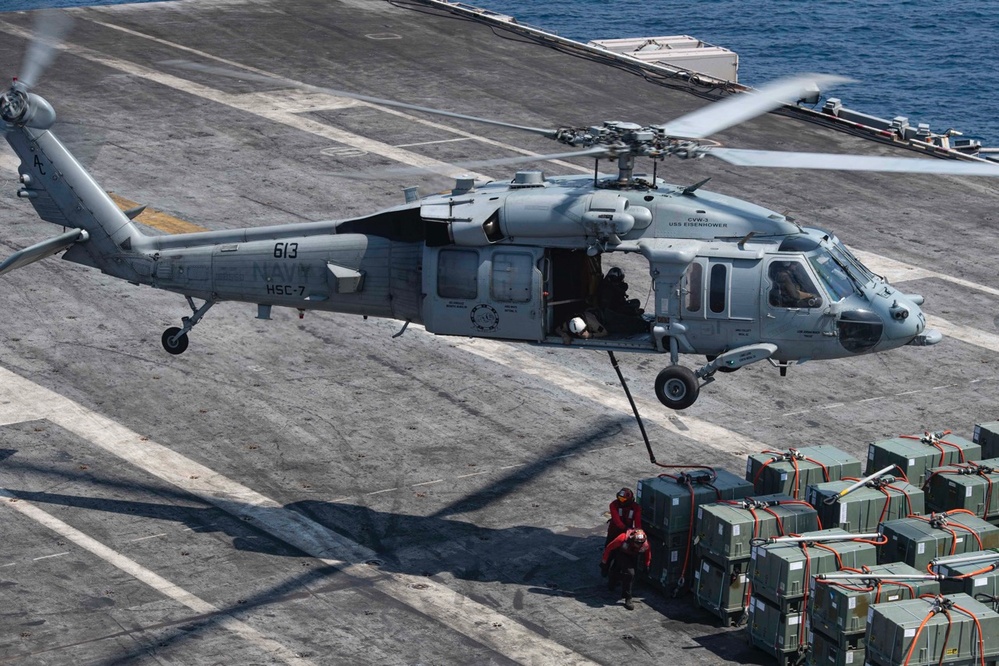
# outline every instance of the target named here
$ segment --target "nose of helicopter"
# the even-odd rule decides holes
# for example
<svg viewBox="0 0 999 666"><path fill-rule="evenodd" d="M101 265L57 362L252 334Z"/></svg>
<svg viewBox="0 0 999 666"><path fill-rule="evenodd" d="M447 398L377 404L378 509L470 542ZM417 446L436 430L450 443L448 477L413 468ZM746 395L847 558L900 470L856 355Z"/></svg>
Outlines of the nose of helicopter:
<svg viewBox="0 0 999 666"><path fill-rule="evenodd" d="M936 330L927 328L925 316L919 307L923 300L922 296L904 294L896 292L890 298L885 300L886 307L881 314L884 324L883 343L882 347L886 349L906 345L924 346L936 344L942 339L942 335Z"/></svg>

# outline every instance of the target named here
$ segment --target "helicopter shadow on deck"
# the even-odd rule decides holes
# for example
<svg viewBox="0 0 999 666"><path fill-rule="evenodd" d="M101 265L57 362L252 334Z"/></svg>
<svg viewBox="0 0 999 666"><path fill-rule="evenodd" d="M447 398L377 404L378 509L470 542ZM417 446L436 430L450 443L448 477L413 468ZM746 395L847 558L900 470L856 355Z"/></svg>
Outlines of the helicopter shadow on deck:
<svg viewBox="0 0 999 666"><path fill-rule="evenodd" d="M503 608L508 602L519 611L531 595L568 597L592 609L621 604L619 599L608 590L597 569L606 534L602 517L594 516L593 525L558 531L524 524L498 528L485 527L455 518L511 498L522 485L536 481L559 462L552 460L597 446L620 432L625 419L608 421L597 431L569 440L540 459L513 470L473 492L427 515L410 515L351 504L309 500L292 503L273 511L294 511L375 552L382 571L428 577L446 586L449 578L503 585L466 594L487 606ZM226 511L166 484L137 482L89 472L85 479L106 494L141 496L141 500L115 499L11 488L9 481L2 484L25 501L174 522L198 533L217 533L227 536L236 550L280 557L309 557L300 551L237 517L241 512L237 502ZM241 615L249 610L326 590L371 586L364 581L341 577L337 567L316 566L219 612L185 620L165 646L204 626L214 625L222 615ZM695 607L689 594L674 600L645 584L636 585L636 597L663 614L663 622L686 622L717 626L711 616ZM11 448L0 466L0 471L12 472L19 478L63 479L74 474L31 461L19 461ZM702 638L705 649L727 655L740 648L741 641L727 630L712 631ZM546 507L527 504L509 509L497 522L545 522ZM513 596L507 603L490 598L498 592L501 597ZM375 598L381 595L371 587L363 592Z"/></svg>

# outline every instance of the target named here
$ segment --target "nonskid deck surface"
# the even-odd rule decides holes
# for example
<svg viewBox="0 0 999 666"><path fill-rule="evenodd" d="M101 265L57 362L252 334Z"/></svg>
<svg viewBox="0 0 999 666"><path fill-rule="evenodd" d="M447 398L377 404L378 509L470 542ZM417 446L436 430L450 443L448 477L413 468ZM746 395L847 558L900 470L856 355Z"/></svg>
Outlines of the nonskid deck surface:
<svg viewBox="0 0 999 666"><path fill-rule="evenodd" d="M0 543L0 663L541 663L771 663L686 598L666 598L646 587L632 613L609 596L597 569L608 504L619 487L656 474L605 352L432 336L415 326L396 339L399 323L275 309L272 321L256 320L253 305L219 304L194 331L189 352L172 358L159 347L160 332L189 312L181 297L118 282L75 264L49 259L2 277L3 328L0 332L0 490L5 538ZM701 98L409 3L303 0L244 2L219 0L80 10L64 51L36 89L58 109L55 130L105 188L171 217L210 230L353 217L401 203L408 184L428 193L451 187L451 178L435 175L366 181L342 175L376 167L428 165L451 175L469 171L448 164L553 150L540 138L261 83L178 69L176 59L216 64L537 127L669 120L704 104ZM792 367L785 379L764 363L721 377L684 413L666 412L651 389L664 357L628 354L618 357L661 461L715 465L740 474L748 452L827 443L863 458L868 440L947 427L968 438L976 421L996 420L999 282L993 252L999 187L979 179L737 170L703 162L667 163L659 175L683 185L713 177L709 187L834 231L874 269L924 297L931 323L948 337L935 347ZM740 147L893 154L892 148L787 118L766 116L723 133L725 144ZM15 194L16 163L4 156L0 223L5 255L53 234ZM0 15L2 61L15 73L31 15ZM625 261L632 296L645 302L650 283L640 257ZM589 173L592 163L536 164L551 174ZM507 180L512 173L500 166L481 175Z"/></svg>

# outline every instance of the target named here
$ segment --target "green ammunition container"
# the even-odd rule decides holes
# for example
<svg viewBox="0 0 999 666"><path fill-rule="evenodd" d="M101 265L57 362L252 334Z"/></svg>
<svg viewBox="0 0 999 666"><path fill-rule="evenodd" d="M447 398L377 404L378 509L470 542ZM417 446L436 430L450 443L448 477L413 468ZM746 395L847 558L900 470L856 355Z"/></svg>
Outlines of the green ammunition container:
<svg viewBox="0 0 999 666"><path fill-rule="evenodd" d="M925 485L927 507L934 511L946 511L954 509L965 509L971 511L980 517L993 522L999 520L999 459L994 458L972 463L960 464L930 468Z"/></svg>
<svg viewBox="0 0 999 666"><path fill-rule="evenodd" d="M999 553L994 561L947 564L935 566L934 571L945 576L952 577L983 571L977 575L955 580L943 580L940 584L943 594L964 593L975 598L995 611L999 611L999 601L989 601L976 595L987 595L994 598L999 597ZM989 570L990 566L995 566L995 569Z"/></svg>
<svg viewBox="0 0 999 666"><path fill-rule="evenodd" d="M982 450L981 457L988 459L999 457L999 422L989 422L975 425L972 442L981 446Z"/></svg>
<svg viewBox="0 0 999 666"><path fill-rule="evenodd" d="M707 504L698 508L696 530L697 547L700 555L711 557L716 563L723 564L747 559L751 553L750 540L756 536L765 538L782 535L781 525L785 533L800 533L818 530L818 521L815 509L802 500L794 500L786 495L769 495L759 497L734 500L730 503Z"/></svg>
<svg viewBox="0 0 999 666"><path fill-rule="evenodd" d="M873 605L869 611L866 657L871 666L897 666L904 663L911 650L908 666L927 666L939 664L979 664L983 655L985 663L994 662L999 655L999 614L965 594L955 594L942 597L947 601L970 612L976 618L953 608L946 613L940 612L930 615L937 606L934 598L920 599ZM984 639L984 652L980 647L980 638ZM925 626L918 628L925 621Z"/></svg>
<svg viewBox="0 0 999 666"><path fill-rule="evenodd" d="M713 479L710 471L695 469L688 473L678 473L674 479L664 476L653 477L639 481L636 488L636 499L641 506L643 529L665 534L689 531L692 527L692 511L696 513L696 507L704 504L745 497L753 494L752 484L725 470L717 470Z"/></svg>
<svg viewBox="0 0 999 666"><path fill-rule="evenodd" d="M842 535L843 540L801 543L781 542L753 547L749 571L753 594L765 599L783 610L787 610L790 605L799 603L807 593L811 576L839 571L841 567L852 569L877 565L877 549L873 544L849 540L855 536L839 528L801 534L802 537L817 536Z"/></svg>
<svg viewBox="0 0 999 666"><path fill-rule="evenodd" d="M747 602L747 587L749 578L744 567L748 565L748 561L742 563L728 571L729 567L716 563L704 557L700 562L695 581L695 594L698 605L719 617L727 627L742 621Z"/></svg>
<svg viewBox="0 0 999 666"><path fill-rule="evenodd" d="M872 566L863 574L858 574L856 579L823 582L812 579L808 611L811 628L826 637L841 648L864 647L868 608L876 603L885 603L916 598L923 594L940 594L942 584L932 580L883 581L879 583L870 578L878 575L895 574L918 576L926 575L926 570L920 570L903 563L888 564Z"/></svg>
<svg viewBox="0 0 999 666"><path fill-rule="evenodd" d="M800 654L799 644L802 652L807 644L807 626L805 628L800 608L790 612L786 612L753 594L748 608L747 625L749 641L752 645L777 658L778 663L784 664L795 661Z"/></svg>
<svg viewBox="0 0 999 666"><path fill-rule="evenodd" d="M951 512L950 514L935 514L921 518L908 518L884 522L879 530L889 541L880 548L879 563L904 562L923 571L932 559L947 555L972 552L999 547L999 528L977 517L964 513Z"/></svg>
<svg viewBox="0 0 999 666"><path fill-rule="evenodd" d="M750 455L747 462L746 479L753 483L755 494L773 494L780 493L803 499L808 485L837 480L847 477L860 477L861 463L854 457L832 446L815 446L790 449L786 452L774 451Z"/></svg>
<svg viewBox="0 0 999 666"><path fill-rule="evenodd" d="M866 474L872 474L889 465L896 465L903 470L909 483L922 488L928 468L981 459L981 447L967 440L952 434L940 436L932 432L910 437L900 437L874 442L869 445Z"/></svg>
<svg viewBox="0 0 999 666"><path fill-rule="evenodd" d="M852 485L852 481L835 481L809 486L806 497L808 502L816 508L822 525L826 528L838 527L852 533L870 533L876 531L881 521L903 518L911 514L921 514L925 512L924 491L902 480L887 476L872 481L840 498L839 493ZM835 501L830 504L826 502L834 497Z"/></svg>
<svg viewBox="0 0 999 666"><path fill-rule="evenodd" d="M697 570L699 558L694 548L689 545L689 532L661 536L650 530L647 534L651 550L651 561L646 573L647 580L660 590L671 594L687 588L693 581L693 575ZM686 558L686 571L684 568Z"/></svg>
<svg viewBox="0 0 999 666"><path fill-rule="evenodd" d="M835 640L825 636L820 632L812 630L809 634L809 645L806 663L810 666L849 666L853 665L860 666L865 663L865 649L861 647L848 648L839 646Z"/></svg>

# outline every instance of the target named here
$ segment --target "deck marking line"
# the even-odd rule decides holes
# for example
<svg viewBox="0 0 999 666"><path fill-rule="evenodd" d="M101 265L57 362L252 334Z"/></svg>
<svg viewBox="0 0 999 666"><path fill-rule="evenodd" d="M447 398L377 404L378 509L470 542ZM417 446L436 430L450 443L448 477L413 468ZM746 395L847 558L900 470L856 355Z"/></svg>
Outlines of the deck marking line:
<svg viewBox="0 0 999 666"><path fill-rule="evenodd" d="M133 543L145 540L166 536L166 533L162 533L160 534L152 535L138 538L127 541L126 543Z"/></svg>
<svg viewBox="0 0 999 666"><path fill-rule="evenodd" d="M511 618L439 584L426 587L427 579L422 576L386 571L365 563L378 558L375 552L243 485L150 439L145 439L130 429L67 398L0 367L0 423L9 411L23 413L25 405L30 405L31 419L46 419L111 454L154 476L191 494L237 518L251 521L255 527L327 564L341 569L344 574L364 581L380 592L399 601L431 619L515 661L539 666L594 663L565 646L542 636Z"/></svg>
<svg viewBox="0 0 999 666"><path fill-rule="evenodd" d="M69 554L69 551L64 552L33 558L33 561L37 561L52 558L58 557Z"/></svg>
<svg viewBox="0 0 999 666"><path fill-rule="evenodd" d="M581 559L579 557L558 548L550 545L547 549L571 561L578 561Z"/></svg>
<svg viewBox="0 0 999 666"><path fill-rule="evenodd" d="M563 365L553 363L524 351L517 345L484 339L467 340L463 338L449 343L456 348L533 377L558 384L561 390L598 403L633 418L633 411L624 396L610 390ZM638 396L633 396L641 410L643 421L654 423L671 432L718 451L739 456L769 448L761 442L725 428L691 416L677 417L667 412L658 401L653 403Z"/></svg>
<svg viewBox="0 0 999 666"><path fill-rule="evenodd" d="M294 666L309 666L314 663L298 656L285 646L270 638L266 637L245 623L140 565L133 560L119 553L27 501L22 499L15 503L9 502L4 503L73 543L149 586L165 596L200 614L217 614L221 626L260 648L268 654ZM16 494L4 488L0 488L0 497L15 498Z"/></svg>
<svg viewBox="0 0 999 666"><path fill-rule="evenodd" d="M483 470L485 471L480 471L466 474L457 476L456 475L455 479L461 479L490 473L490 470Z"/></svg>
<svg viewBox="0 0 999 666"><path fill-rule="evenodd" d="M875 272L883 276L892 283L929 278L935 278L951 282L966 287L994 295L999 297L999 289L991 287L916 266L869 252L861 251L851 248L854 255Z"/></svg>

